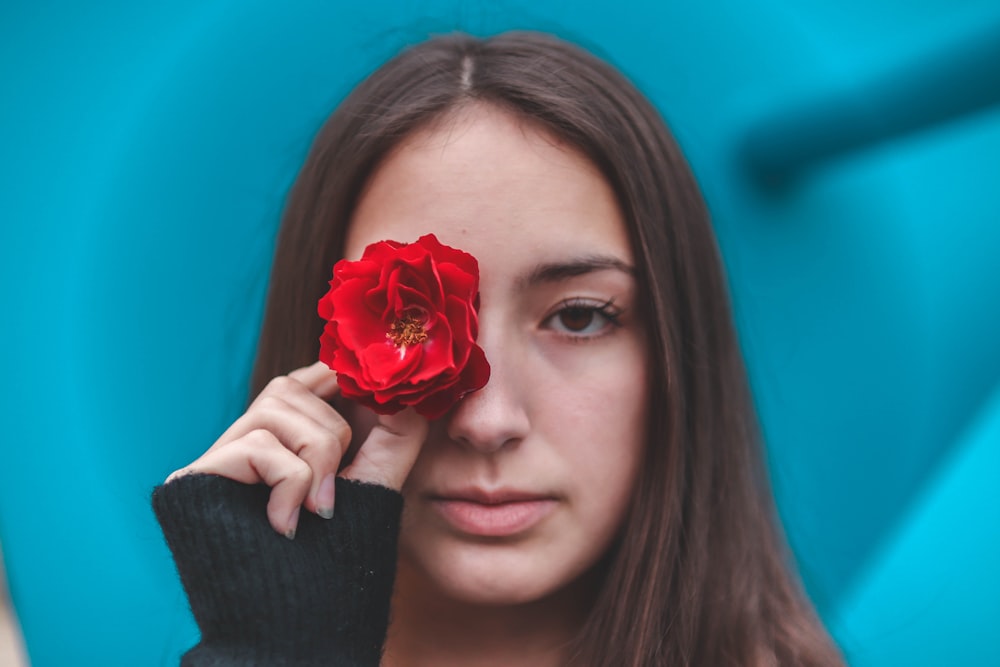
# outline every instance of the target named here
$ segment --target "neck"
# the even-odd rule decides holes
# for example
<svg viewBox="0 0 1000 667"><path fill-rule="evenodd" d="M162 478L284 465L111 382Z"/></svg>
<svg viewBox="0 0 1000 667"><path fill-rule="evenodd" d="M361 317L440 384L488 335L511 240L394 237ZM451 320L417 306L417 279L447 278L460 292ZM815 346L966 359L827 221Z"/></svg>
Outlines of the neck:
<svg viewBox="0 0 1000 667"><path fill-rule="evenodd" d="M449 597L418 575L401 558L392 605L392 617L381 667L478 667L488 665L517 665L521 667L557 667L567 663L569 648L593 603L594 586L590 576L541 600L511 605L498 605L471 603Z"/></svg>

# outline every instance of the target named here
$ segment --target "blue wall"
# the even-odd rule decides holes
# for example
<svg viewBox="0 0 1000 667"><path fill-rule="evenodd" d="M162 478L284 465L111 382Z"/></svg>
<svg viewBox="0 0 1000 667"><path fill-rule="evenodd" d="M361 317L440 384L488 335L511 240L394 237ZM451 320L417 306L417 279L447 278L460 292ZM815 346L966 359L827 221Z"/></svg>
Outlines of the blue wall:
<svg viewBox="0 0 1000 667"><path fill-rule="evenodd" d="M623 2L424 2L378 1L365 3L228 1L8 3L0 9L0 268L4 301L0 529L12 589L34 666L172 664L197 635L147 501L151 486L202 451L241 410L282 199L318 125L353 84L402 46L454 28L484 35L508 28L548 29L584 44L623 69L662 109L703 183L727 263L740 330L768 442L772 475L783 519L809 591L853 665L1000 664L1000 648L986 636L1000 619L1000 464L1000 103L1000 6L994 0L835 2Z"/></svg>

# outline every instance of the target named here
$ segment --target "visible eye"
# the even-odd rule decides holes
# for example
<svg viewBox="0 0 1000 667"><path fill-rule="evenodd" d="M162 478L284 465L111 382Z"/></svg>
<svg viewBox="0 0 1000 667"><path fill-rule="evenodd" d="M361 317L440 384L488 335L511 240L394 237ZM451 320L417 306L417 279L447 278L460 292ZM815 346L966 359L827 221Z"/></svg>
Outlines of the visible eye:
<svg viewBox="0 0 1000 667"><path fill-rule="evenodd" d="M555 331L573 338L580 339L592 338L608 332L610 328L619 326L620 310L613 305L613 299L606 302L593 301L582 299L569 299L560 303L552 314L546 318L544 325Z"/></svg>

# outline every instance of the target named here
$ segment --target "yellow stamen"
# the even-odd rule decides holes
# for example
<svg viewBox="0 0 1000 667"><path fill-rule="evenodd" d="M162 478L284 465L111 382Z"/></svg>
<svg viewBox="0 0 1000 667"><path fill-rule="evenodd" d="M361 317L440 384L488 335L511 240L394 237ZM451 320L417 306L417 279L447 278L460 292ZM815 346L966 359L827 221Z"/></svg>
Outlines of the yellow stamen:
<svg viewBox="0 0 1000 667"><path fill-rule="evenodd" d="M398 347L403 348L410 345L422 343L429 338L425 331L423 322L409 315L404 315L402 318L398 319L391 324L389 332L385 335L389 339Z"/></svg>

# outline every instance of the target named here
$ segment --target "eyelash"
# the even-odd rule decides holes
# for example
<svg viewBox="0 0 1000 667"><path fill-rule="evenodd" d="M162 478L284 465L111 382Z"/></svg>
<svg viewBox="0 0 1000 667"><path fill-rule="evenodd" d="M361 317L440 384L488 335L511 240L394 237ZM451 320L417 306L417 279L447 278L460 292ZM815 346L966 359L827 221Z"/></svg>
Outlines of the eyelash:
<svg viewBox="0 0 1000 667"><path fill-rule="evenodd" d="M576 342L586 342L611 333L613 329L620 327L622 310L614 305L614 299L603 302L579 298L570 298L559 303L554 311L544 319L544 323L547 327L553 329L558 334ZM570 311L578 311L602 318L607 322L597 332L589 333L574 332L563 325L561 329L556 327L560 317ZM592 319L585 328L589 328L593 324Z"/></svg>

